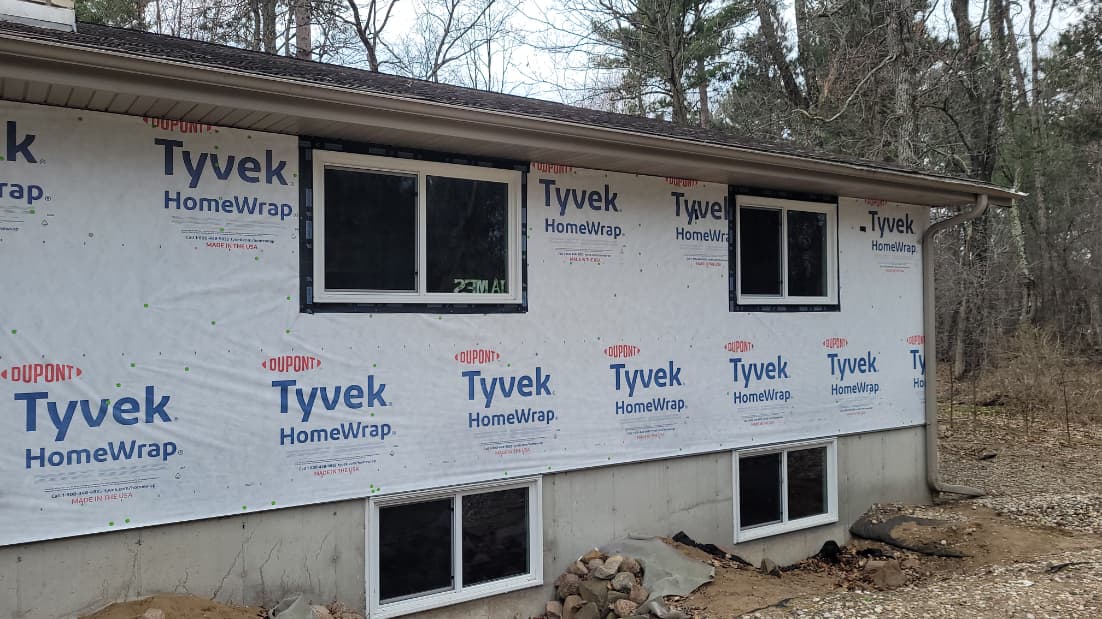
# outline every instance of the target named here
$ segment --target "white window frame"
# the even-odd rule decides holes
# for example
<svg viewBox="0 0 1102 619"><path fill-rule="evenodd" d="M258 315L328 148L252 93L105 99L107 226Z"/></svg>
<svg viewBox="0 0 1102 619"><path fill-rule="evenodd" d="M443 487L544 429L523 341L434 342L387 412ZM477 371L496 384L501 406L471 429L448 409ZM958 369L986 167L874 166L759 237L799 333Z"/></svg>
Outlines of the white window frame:
<svg viewBox="0 0 1102 619"><path fill-rule="evenodd" d="M838 305L838 293L837 204L739 195L736 199L735 230L736 257L733 262L736 266L735 279L737 305ZM781 211L781 273L782 283L780 295L757 294L746 294L742 293L741 226L741 215L744 208ZM825 214L827 218L827 229L825 255L827 294L819 297L799 296L788 296L788 279L787 214L789 210Z"/></svg>
<svg viewBox="0 0 1102 619"><path fill-rule="evenodd" d="M735 529L735 543L739 543L817 526L838 522L837 440L832 438L823 440L789 443L767 447L738 450L733 452L733 480L734 490L733 505ZM782 518L780 522L753 526L745 529L741 526L740 509L740 488L739 465L741 458L765 455L781 452L781 482L780 493ZM787 452L817 447L826 447L826 488L827 496L825 513L792 520L788 519L787 470Z"/></svg>
<svg viewBox="0 0 1102 619"><path fill-rule="evenodd" d="M313 162L314 247L313 266L313 300L320 303L510 304L522 302L521 216L522 192L522 172L511 170L330 151L316 150L312 152ZM371 173L386 173L417 176L415 266L417 272L416 291L331 290L326 287L325 277L325 168L334 168ZM459 179L504 183L508 185L507 227L508 241L507 293L427 293L427 201L426 176L440 176Z"/></svg>
<svg viewBox="0 0 1102 619"><path fill-rule="evenodd" d="M543 585L543 558L542 477L531 478L465 485L439 489L373 497L368 500L366 531L368 555L366 563L367 602L368 618L377 619L400 616L536 586ZM452 590L434 592L382 603L379 597L379 554L377 541L379 537L379 509L387 507L446 498L453 499L452 553L454 581ZM462 584L462 497L466 495L528 487L529 523L529 573L466 587Z"/></svg>

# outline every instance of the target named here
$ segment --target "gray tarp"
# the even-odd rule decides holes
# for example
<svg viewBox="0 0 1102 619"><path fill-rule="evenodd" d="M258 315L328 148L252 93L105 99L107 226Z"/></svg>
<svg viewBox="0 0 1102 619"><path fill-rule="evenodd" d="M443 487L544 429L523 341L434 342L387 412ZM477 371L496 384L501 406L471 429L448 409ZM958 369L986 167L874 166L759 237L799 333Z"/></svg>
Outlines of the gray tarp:
<svg viewBox="0 0 1102 619"><path fill-rule="evenodd" d="M688 615L668 609L663 601L664 597L669 595L686 596L700 586L713 580L714 576L714 566L687 557L658 538L628 538L614 541L599 549L609 555L618 554L635 558L644 566L643 586L649 591L650 597L639 609L640 615L645 611L653 613L661 619L686 619Z"/></svg>

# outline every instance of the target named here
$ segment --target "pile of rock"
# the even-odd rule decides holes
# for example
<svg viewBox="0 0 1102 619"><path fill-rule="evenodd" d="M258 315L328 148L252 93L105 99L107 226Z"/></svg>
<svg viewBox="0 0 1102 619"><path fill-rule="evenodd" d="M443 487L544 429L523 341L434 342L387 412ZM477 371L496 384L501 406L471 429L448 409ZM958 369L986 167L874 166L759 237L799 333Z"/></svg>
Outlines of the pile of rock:
<svg viewBox="0 0 1102 619"><path fill-rule="evenodd" d="M555 581L557 599L549 602L543 616L547 619L645 619L652 616L648 613L639 611L639 607L649 598L649 592L642 584L644 567L639 560L619 555L609 556L594 549L569 566Z"/></svg>

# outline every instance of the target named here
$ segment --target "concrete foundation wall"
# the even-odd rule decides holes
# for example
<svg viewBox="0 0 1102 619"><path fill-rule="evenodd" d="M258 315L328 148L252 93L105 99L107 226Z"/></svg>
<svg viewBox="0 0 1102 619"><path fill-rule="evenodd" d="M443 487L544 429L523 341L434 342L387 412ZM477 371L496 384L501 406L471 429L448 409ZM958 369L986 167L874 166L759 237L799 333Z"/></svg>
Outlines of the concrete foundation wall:
<svg viewBox="0 0 1102 619"><path fill-rule="evenodd" d="M326 601L336 599L362 609L365 598L364 501L334 503L0 548L0 618L25 619L68 617L94 610L107 602L137 598L161 592L188 593L240 604L270 603L292 592L309 591ZM420 614L424 617L526 618L538 613L551 594L551 583L566 564L590 548L627 535L671 535L682 530L695 539L722 545L755 564L765 555L784 565L816 553L824 541L846 542L848 526L873 503L894 501L918 503L929 501L924 478L923 427L842 437L838 441L839 522L733 546L732 456L726 452L553 474L543 478L545 585Z"/></svg>

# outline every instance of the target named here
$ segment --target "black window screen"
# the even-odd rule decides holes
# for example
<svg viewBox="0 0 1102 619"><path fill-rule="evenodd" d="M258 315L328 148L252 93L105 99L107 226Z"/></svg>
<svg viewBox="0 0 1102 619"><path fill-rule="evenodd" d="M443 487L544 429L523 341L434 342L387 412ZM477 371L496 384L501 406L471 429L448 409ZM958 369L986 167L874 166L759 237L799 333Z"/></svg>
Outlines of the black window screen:
<svg viewBox="0 0 1102 619"><path fill-rule="evenodd" d="M827 295L827 262L826 258L827 240L827 217L825 213L808 212L789 210L787 214L788 296L822 297Z"/></svg>
<svg viewBox="0 0 1102 619"><path fill-rule="evenodd" d="M326 168L324 173L325 201L325 287L330 290L365 290L416 291L416 176Z"/></svg>
<svg viewBox="0 0 1102 619"><path fill-rule="evenodd" d="M781 255L781 211L777 210L750 208L741 208L739 212L739 265L741 281L741 290L742 294L782 295Z"/></svg>
<svg viewBox="0 0 1102 619"><path fill-rule="evenodd" d="M379 594L381 602L453 588L452 549L453 499L443 499L379 508Z"/></svg>
<svg viewBox="0 0 1102 619"><path fill-rule="evenodd" d="M790 520L827 513L827 466L826 461L827 453L826 446L807 449L795 450L787 452L787 481L788 519Z"/></svg>
<svg viewBox="0 0 1102 619"><path fill-rule="evenodd" d="M772 453L756 456L740 457L738 462L739 472L739 505L740 527L745 528L782 521L781 490L781 453Z"/></svg>
<svg viewBox="0 0 1102 619"><path fill-rule="evenodd" d="M427 228L427 291L431 293L508 293L508 184L504 183L433 176L428 176L426 180Z"/></svg>
<svg viewBox="0 0 1102 619"><path fill-rule="evenodd" d="M529 569L529 541L528 487L462 496L462 563L463 585L466 586L528 573Z"/></svg>

